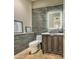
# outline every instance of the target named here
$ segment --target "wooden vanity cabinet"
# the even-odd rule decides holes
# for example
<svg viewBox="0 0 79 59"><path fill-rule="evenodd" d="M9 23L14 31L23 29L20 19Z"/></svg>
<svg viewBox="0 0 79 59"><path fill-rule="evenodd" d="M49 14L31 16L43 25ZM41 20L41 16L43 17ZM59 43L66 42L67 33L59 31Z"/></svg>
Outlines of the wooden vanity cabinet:
<svg viewBox="0 0 79 59"><path fill-rule="evenodd" d="M43 53L52 53L59 54L63 55L63 35L42 35L42 49Z"/></svg>

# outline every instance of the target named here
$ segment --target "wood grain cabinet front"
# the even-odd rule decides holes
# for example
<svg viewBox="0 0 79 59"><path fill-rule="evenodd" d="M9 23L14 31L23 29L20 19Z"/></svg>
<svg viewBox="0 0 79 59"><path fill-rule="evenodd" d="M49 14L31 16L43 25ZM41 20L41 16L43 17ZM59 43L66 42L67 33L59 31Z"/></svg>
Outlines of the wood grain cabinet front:
<svg viewBox="0 0 79 59"><path fill-rule="evenodd" d="M51 35L53 36L49 35L42 35L42 49L43 53L52 53L59 54L63 55L63 35Z"/></svg>

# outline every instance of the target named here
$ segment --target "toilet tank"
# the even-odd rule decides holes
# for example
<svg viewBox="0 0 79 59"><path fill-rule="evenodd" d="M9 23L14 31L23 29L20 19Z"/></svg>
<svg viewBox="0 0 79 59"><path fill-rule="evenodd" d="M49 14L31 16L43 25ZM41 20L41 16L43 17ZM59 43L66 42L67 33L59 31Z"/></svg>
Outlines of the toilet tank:
<svg viewBox="0 0 79 59"><path fill-rule="evenodd" d="M42 42L42 35L36 35L36 40L38 40Z"/></svg>

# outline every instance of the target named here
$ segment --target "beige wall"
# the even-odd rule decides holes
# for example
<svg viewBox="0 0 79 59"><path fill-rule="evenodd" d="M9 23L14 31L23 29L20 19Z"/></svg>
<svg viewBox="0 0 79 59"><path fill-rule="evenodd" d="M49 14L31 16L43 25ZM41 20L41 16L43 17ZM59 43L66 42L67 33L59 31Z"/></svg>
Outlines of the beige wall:
<svg viewBox="0 0 79 59"><path fill-rule="evenodd" d="M63 0L38 0L34 2L33 1L32 7L33 5L33 9L36 8L45 7L49 6L53 6L63 4Z"/></svg>
<svg viewBox="0 0 79 59"><path fill-rule="evenodd" d="M15 20L18 20L23 21L23 29L25 29L25 26L32 26L32 5L30 4L32 4L30 0L14 0L14 16Z"/></svg>

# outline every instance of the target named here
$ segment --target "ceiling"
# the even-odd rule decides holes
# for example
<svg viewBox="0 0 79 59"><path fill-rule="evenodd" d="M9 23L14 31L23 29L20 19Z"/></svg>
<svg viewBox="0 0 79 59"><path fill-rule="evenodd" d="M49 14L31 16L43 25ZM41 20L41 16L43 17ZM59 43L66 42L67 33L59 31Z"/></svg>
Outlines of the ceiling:
<svg viewBox="0 0 79 59"><path fill-rule="evenodd" d="M33 3L32 4L33 8L38 8L50 6L54 6L63 4L63 0L32 0Z"/></svg>

